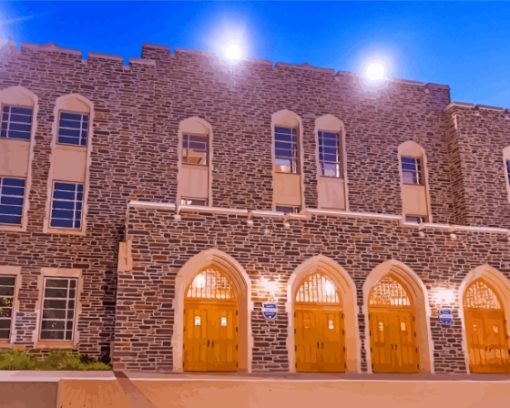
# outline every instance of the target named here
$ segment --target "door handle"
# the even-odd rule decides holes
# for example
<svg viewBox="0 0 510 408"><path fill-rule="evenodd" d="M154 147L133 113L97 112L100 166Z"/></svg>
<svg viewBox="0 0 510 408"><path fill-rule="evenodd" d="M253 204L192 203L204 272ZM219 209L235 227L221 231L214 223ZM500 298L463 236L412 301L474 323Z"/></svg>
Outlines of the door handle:
<svg viewBox="0 0 510 408"><path fill-rule="evenodd" d="M317 346L318 350L320 347L320 343L321 342L317 341Z"/></svg>
<svg viewBox="0 0 510 408"><path fill-rule="evenodd" d="M214 340L212 340L212 347L214 347Z"/></svg>
<svg viewBox="0 0 510 408"><path fill-rule="evenodd" d="M207 347L209 347L210 341L211 340L207 340Z"/></svg>

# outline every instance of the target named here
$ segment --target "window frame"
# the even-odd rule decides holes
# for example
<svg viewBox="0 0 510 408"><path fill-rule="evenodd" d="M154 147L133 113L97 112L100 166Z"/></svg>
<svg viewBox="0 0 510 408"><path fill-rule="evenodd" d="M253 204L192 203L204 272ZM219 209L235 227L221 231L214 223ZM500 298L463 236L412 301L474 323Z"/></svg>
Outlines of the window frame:
<svg viewBox="0 0 510 408"><path fill-rule="evenodd" d="M73 182L57 180L53 180L52 184L50 205L49 212L48 224L48 228L52 230L59 230L81 232L84 230L84 218L85 196L85 183L81 182ZM72 220L73 227L57 226L52 226L54 203L55 199L54 195L55 191L55 187L57 183L66 184L74 184L75 186L75 190L74 192L75 196L80 193L76 189L79 184L82 188L81 195L82 193L80 214L79 223L79 228L74 227L76 220L74 217ZM73 208L73 215L77 212L76 208ZM75 203L74 200L69 202L71 202ZM64 201L68 202L69 200Z"/></svg>
<svg viewBox="0 0 510 408"><path fill-rule="evenodd" d="M56 126L56 137L55 144L63 146L70 146L87 149L89 144L90 134L91 116L91 112L81 112L62 109L58 111L58 116ZM80 136L78 136L80 143L69 143L60 141L60 131L61 127L60 123L62 119L61 118L62 113L78 115L82 116L80 123ZM87 126L86 130L82 129L84 115L87 117ZM85 144L81 143L83 136L83 132L85 132ZM72 136L64 136L69 138Z"/></svg>
<svg viewBox="0 0 510 408"><path fill-rule="evenodd" d="M406 155L400 155L400 163L402 175L402 184L407 185L425 185L424 180L423 167L422 158L414 156ZM414 161L414 170L409 170L404 168L404 160L408 160L411 159ZM413 178L413 182L407 182L405 174L412 174Z"/></svg>
<svg viewBox="0 0 510 408"><path fill-rule="evenodd" d="M338 131L324 130L317 130L318 155L319 163L319 173L320 177L327 177L340 179L344 179L343 158L342 133ZM323 155L325 154L321 149L322 145L321 141L324 139L320 136L324 134L336 135L336 160L335 162L323 160ZM326 175L324 164L334 164L336 168L335 169L336 176Z"/></svg>
<svg viewBox="0 0 510 408"><path fill-rule="evenodd" d="M281 212L285 214L299 214L301 211L301 206L293 205L287 205L279 204L275 204L275 211L277 212ZM285 209L289 209L292 211L285 211Z"/></svg>
<svg viewBox="0 0 510 408"><path fill-rule="evenodd" d="M4 179L15 180L23 180L23 195L21 196L21 214L19 215L20 219L20 223L14 223L4 222L0 220L0 227L14 227L19 228L23 226L24 219L25 213L26 202L27 190L27 178L22 177L0 176L0 206L3 205L1 202L4 197L3 191L4 185ZM19 196L8 195L9 198L20 198ZM10 186L16 188L22 188L15 186ZM9 206L16 206L13 204L9 204ZM8 214L2 214L5 215L10 215Z"/></svg>
<svg viewBox="0 0 510 408"><path fill-rule="evenodd" d="M204 198L197 198L185 197L181 197L180 200L181 200L180 203L181 206L208 206L208 200ZM199 201L203 202L203 204L189 203L183 203L184 200L193 201Z"/></svg>
<svg viewBox="0 0 510 408"><path fill-rule="evenodd" d="M419 225L427 222L427 217L422 215L406 214L404 216L404 222L408 224Z"/></svg>
<svg viewBox="0 0 510 408"><path fill-rule="evenodd" d="M5 102L0 104L0 115L1 113L0 122L0 139L13 140L28 142L31 142L32 140L34 125L34 114L36 110L35 106L28 106L16 104L10 104ZM3 116L5 107L9 107L10 109L14 108L27 109L31 109L30 122L30 127L28 131L28 138L24 138L8 136L8 131L9 133L11 121L10 120L11 112L9 109L9 116L7 120L6 136L2 136L2 129L4 122ZM23 122L17 122L18 124Z"/></svg>
<svg viewBox="0 0 510 408"><path fill-rule="evenodd" d="M274 125L273 132L273 152L274 158L273 169L274 173L285 174L294 174L298 175L301 174L300 145L299 132L299 128L290 126L280 125ZM277 156L277 134L284 134L278 132L277 129L283 129L290 130L290 136L294 138L294 140L289 142L287 141L278 141L281 143L285 143L290 144L290 149L291 155L290 159ZM281 168L286 165L276 163L279 160L290 160L289 171L281 171Z"/></svg>
<svg viewBox="0 0 510 408"><path fill-rule="evenodd" d="M210 134L204 134L189 132L183 132L182 134L180 160L182 165L198 166L205 167L209 166L210 160ZM189 142L190 137L204 138L206 141L205 163L192 163L188 162ZM186 142L188 143L187 145L188 147L184 147Z"/></svg>
<svg viewBox="0 0 510 408"><path fill-rule="evenodd" d="M0 273L0 278L14 278L14 283L12 286L12 291L10 308L11 310L9 321L8 335L5 339L0 337L0 344L12 343L11 341L13 334L15 322L15 317L17 310L18 303L17 299L18 291L19 271L18 273L15 272L11 273L8 271L5 273ZM6 297L5 295L0 295L0 299ZM0 319L7 319L3 317L0 317Z"/></svg>

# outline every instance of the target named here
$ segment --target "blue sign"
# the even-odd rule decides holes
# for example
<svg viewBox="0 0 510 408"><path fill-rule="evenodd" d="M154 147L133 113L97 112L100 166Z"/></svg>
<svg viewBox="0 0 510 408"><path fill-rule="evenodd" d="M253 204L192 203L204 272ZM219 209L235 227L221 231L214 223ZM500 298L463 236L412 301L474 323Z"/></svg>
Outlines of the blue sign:
<svg viewBox="0 0 510 408"><path fill-rule="evenodd" d="M453 311L450 309L440 309L439 312L439 318L440 322L444 325L450 325L453 321Z"/></svg>
<svg viewBox="0 0 510 408"><path fill-rule="evenodd" d="M277 315L277 307L276 303L263 303L262 306L262 311L263 315L266 320L272 320L276 319Z"/></svg>

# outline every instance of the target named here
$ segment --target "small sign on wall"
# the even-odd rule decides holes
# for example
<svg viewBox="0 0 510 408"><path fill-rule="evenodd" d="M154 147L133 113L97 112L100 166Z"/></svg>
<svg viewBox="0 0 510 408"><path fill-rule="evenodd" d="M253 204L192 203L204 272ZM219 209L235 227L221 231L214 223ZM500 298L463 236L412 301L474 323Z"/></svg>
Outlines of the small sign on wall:
<svg viewBox="0 0 510 408"><path fill-rule="evenodd" d="M444 325L451 325L451 324L453 321L453 313L452 309L440 309L439 312L439 318L440 322Z"/></svg>
<svg viewBox="0 0 510 408"><path fill-rule="evenodd" d="M262 304L262 313L265 319L268 320L275 320L277 316L277 307L276 303L270 303L266 302Z"/></svg>

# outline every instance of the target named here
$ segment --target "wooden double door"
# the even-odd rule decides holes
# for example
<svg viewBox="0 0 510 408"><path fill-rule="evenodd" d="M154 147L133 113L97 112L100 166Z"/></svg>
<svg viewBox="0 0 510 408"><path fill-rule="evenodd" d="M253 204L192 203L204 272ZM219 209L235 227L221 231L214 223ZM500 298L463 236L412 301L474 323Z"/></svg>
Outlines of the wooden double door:
<svg viewBox="0 0 510 408"><path fill-rule="evenodd" d="M346 368L345 357L345 350L343 313L339 307L330 306L296 305L294 314L296 371L301 372L344 372Z"/></svg>
<svg viewBox="0 0 510 408"><path fill-rule="evenodd" d="M468 352L469 357L470 371L474 373L510 373L510 342L508 337L504 313L502 309L496 310L477 308L464 308L464 314Z"/></svg>
<svg viewBox="0 0 510 408"><path fill-rule="evenodd" d="M236 303L231 301L197 300L185 300L184 317L183 369L187 371L237 371L239 360L238 308Z"/></svg>
<svg viewBox="0 0 510 408"><path fill-rule="evenodd" d="M415 373L419 371L419 357L415 325L414 311L410 308L386 307L372 307L369 311L370 336L371 348L372 370L376 373Z"/></svg>

